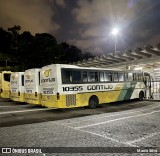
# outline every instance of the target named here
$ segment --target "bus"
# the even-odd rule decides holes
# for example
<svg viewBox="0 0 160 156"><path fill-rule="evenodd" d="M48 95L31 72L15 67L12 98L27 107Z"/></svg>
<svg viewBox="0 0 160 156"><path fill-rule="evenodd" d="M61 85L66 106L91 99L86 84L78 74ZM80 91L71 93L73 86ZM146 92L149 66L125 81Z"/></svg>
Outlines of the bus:
<svg viewBox="0 0 160 156"><path fill-rule="evenodd" d="M9 98L10 96L10 77L12 72L10 71L2 71L0 74L0 96L3 98Z"/></svg>
<svg viewBox="0 0 160 156"><path fill-rule="evenodd" d="M88 106L90 108L95 108L101 104L119 101L134 99L139 98L137 99L143 100L145 96L146 86L144 79L144 72L128 71L110 70L103 68L80 67L75 65L55 64L46 66L42 67L40 74L41 80L42 97L41 102L42 105L50 108L54 107L55 108L68 108Z"/></svg>
<svg viewBox="0 0 160 156"><path fill-rule="evenodd" d="M24 102L24 72L12 72L10 80L10 99L14 101L20 102Z"/></svg>
<svg viewBox="0 0 160 156"><path fill-rule="evenodd" d="M39 68L35 68L33 69L29 69L25 71L24 75L25 79L24 77L25 81L24 80L25 91L25 102L29 103L30 104L36 104L40 105L41 103L41 95L40 80L40 70Z"/></svg>

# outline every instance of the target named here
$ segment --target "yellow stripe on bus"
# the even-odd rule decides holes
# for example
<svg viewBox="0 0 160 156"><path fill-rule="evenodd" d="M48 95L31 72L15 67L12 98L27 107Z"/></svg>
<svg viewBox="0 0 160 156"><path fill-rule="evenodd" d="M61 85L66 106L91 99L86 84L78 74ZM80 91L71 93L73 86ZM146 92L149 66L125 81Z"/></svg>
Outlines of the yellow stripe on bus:
<svg viewBox="0 0 160 156"><path fill-rule="evenodd" d="M18 96L18 93L11 92L10 97L11 100L19 102L25 102L24 97L24 93L20 93L20 96Z"/></svg>
<svg viewBox="0 0 160 156"><path fill-rule="evenodd" d="M30 104L34 104L41 105L41 94L40 93L36 95L38 96L36 97L35 98L35 93L33 94L29 94L25 93L25 102Z"/></svg>

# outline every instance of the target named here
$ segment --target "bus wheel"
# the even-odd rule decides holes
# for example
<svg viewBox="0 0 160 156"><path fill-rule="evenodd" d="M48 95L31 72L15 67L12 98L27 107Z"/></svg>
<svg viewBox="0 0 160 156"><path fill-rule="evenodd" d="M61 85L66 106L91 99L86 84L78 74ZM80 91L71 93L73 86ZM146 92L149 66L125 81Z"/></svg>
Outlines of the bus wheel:
<svg viewBox="0 0 160 156"><path fill-rule="evenodd" d="M89 100L89 108L92 109L96 108L99 103L99 101L98 97L94 95L95 96L91 96Z"/></svg>
<svg viewBox="0 0 160 156"><path fill-rule="evenodd" d="M140 91L139 95L139 99L141 102L144 98L144 92L142 91Z"/></svg>

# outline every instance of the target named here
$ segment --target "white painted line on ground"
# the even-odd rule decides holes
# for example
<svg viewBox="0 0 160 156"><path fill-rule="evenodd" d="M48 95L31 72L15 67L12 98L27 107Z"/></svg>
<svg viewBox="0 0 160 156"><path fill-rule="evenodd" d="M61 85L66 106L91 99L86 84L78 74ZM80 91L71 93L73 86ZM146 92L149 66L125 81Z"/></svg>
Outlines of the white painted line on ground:
<svg viewBox="0 0 160 156"><path fill-rule="evenodd" d="M121 113L118 114L113 114L113 115L106 115L107 116L97 117L98 115L93 115L94 116L92 119L88 119L89 120L85 119L85 121L77 121L77 122L64 123L64 125L70 125L70 124L74 124L75 123L77 124L77 123L85 122L85 121L92 121L92 120L95 120L95 118L94 117L96 116L96 121L97 119L109 118L109 117L119 116L119 115L126 115L126 114L138 113L138 112L142 112L143 111L154 109L160 107L160 105L157 106L156 107L146 108L146 109L143 109L138 111L132 111L132 112L123 113L122 111ZM84 118L84 117L81 117ZM93 119L94 118L94 119Z"/></svg>
<svg viewBox="0 0 160 156"><path fill-rule="evenodd" d="M13 111L1 112L0 115L8 114L17 113L29 112L38 111L52 110L57 108L44 108L42 109L37 109L27 110L17 111Z"/></svg>
<svg viewBox="0 0 160 156"><path fill-rule="evenodd" d="M107 139L112 141L118 143L133 147L138 147L140 146L134 145L133 145L130 143L122 142L118 140L107 136L108 135L103 135L96 133L84 130L75 128L70 126L60 124L56 123L54 124L66 127L73 129L77 131L83 132L91 134L95 136L102 137L103 139Z"/></svg>
<svg viewBox="0 0 160 156"><path fill-rule="evenodd" d="M92 134L93 135L94 135L107 139L112 141L115 142L119 143L133 147L139 147L135 145L133 145L130 143L126 142L122 142L118 140L107 136L108 135L103 135L96 133L84 130L80 130L80 131ZM79 129L78 128L78 130L79 130Z"/></svg>
<svg viewBox="0 0 160 156"><path fill-rule="evenodd" d="M0 106L0 108L2 108L5 107L3 108L8 107L15 107L13 106Z"/></svg>
<svg viewBox="0 0 160 156"><path fill-rule="evenodd" d="M146 135L142 137L131 141L130 141L125 142L131 144L134 143L139 142L146 139L150 138L156 135L160 134L160 132L155 132L157 133L152 133L148 135Z"/></svg>
<svg viewBox="0 0 160 156"><path fill-rule="evenodd" d="M160 110L156 111L154 111L149 113L145 113L138 115L131 116L120 118L107 121L93 124L88 125L84 126L79 126L74 128L79 129L84 128L91 127L99 125L108 123L116 121L118 121L122 120L136 117L143 116L155 113L160 112Z"/></svg>
<svg viewBox="0 0 160 156"><path fill-rule="evenodd" d="M112 141L123 144L133 147L139 147L135 145L133 145L130 143L126 142L122 142L118 140L107 136L108 135L103 135L96 133L84 130L80 130L97 136L99 136Z"/></svg>

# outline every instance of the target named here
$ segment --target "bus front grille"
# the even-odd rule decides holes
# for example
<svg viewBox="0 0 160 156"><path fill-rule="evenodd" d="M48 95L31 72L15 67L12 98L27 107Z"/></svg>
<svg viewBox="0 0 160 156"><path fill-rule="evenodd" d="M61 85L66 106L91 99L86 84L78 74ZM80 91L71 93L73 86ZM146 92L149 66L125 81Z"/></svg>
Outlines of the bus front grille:
<svg viewBox="0 0 160 156"><path fill-rule="evenodd" d="M73 105L74 107L76 104L76 95L74 94L68 94L70 95L66 95L66 106L68 107Z"/></svg>

